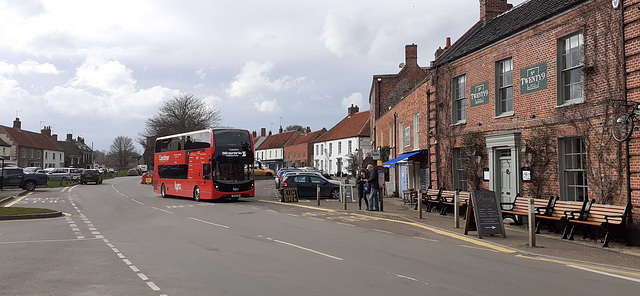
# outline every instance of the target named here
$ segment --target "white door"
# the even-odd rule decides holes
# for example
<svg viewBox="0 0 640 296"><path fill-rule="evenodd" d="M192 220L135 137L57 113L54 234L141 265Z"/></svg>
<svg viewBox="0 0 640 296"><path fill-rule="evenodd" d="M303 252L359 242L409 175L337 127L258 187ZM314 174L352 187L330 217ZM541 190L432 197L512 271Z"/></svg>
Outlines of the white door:
<svg viewBox="0 0 640 296"><path fill-rule="evenodd" d="M511 150L498 150L497 153L499 157L499 166L500 170L499 179L499 186L501 197L502 202L510 202L514 200L515 194L515 177L518 175L513 166L513 161L511 155Z"/></svg>
<svg viewBox="0 0 640 296"><path fill-rule="evenodd" d="M408 169L407 164L398 164L399 170L399 179L400 177L399 184L400 188L398 193L401 195L403 191L408 189L407 183L408 177Z"/></svg>

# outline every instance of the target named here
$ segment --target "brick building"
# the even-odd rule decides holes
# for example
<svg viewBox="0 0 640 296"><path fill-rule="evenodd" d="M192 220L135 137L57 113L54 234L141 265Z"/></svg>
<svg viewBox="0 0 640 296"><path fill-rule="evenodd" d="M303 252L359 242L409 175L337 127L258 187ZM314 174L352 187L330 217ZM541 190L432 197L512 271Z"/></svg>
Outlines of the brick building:
<svg viewBox="0 0 640 296"><path fill-rule="evenodd" d="M64 167L64 151L57 142L57 135L52 135L50 127L46 127L39 133L23 130L19 118L16 118L13 123L13 127L9 127L0 125L0 139L9 146L2 147L4 161L6 166L10 165L22 167L39 167L43 168L54 167Z"/></svg>
<svg viewBox="0 0 640 296"><path fill-rule="evenodd" d="M284 159L285 167L308 167L313 166L314 153L313 148L313 142L327 132L326 128L313 132L308 126L304 132L298 132L294 139L286 146L284 148Z"/></svg>
<svg viewBox="0 0 640 296"><path fill-rule="evenodd" d="M439 50L423 78L412 85L410 91L396 100L390 100L389 90L400 84L381 85L389 75L374 75L371 90L372 113L375 147L390 146L391 158L407 157L409 164L406 175L398 174L399 179L394 186L414 188L429 186L464 190L489 189L497 192L505 202L512 199L518 193L528 196L559 196L563 200L595 199L598 203L623 204L630 202L634 205L633 217L638 221L640 204L640 143L635 132L630 142L631 182L626 181L625 143L618 143L611 137L610 124L615 113L620 111L625 99L640 101L640 61L638 46L640 12L635 1L624 1L621 10L614 9L608 0L531 0L513 7L504 0L480 0L480 20L453 44L447 40L445 48ZM627 71L621 71L627 58ZM621 22L625 23L624 42Z"/></svg>

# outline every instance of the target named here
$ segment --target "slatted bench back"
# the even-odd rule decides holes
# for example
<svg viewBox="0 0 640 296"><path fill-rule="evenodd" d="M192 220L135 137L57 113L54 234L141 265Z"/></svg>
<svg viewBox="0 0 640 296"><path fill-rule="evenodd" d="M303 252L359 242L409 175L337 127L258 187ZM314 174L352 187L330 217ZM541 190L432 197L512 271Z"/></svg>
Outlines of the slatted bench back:
<svg viewBox="0 0 640 296"><path fill-rule="evenodd" d="M619 217L609 217L608 222L611 224L621 224L624 222L624 218L619 216L626 216L628 210L628 206L597 204L593 203L590 207L586 221L589 222L602 223L607 222L606 216L617 216Z"/></svg>

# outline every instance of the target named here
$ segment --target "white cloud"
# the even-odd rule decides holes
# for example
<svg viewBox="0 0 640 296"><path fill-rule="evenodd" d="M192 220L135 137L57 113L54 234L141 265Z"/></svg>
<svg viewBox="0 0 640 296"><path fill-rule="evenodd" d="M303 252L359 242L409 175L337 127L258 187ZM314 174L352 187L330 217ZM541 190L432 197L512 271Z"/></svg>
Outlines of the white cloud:
<svg viewBox="0 0 640 296"><path fill-rule="evenodd" d="M306 79L303 77L292 78L291 76L286 75L271 81L268 75L273 69L275 64L270 61L260 63L253 61L248 61L243 67L240 73L236 75L235 79L227 90L228 95L232 97L241 97L249 94L260 93L263 91L279 91L289 89Z"/></svg>
<svg viewBox="0 0 640 296"><path fill-rule="evenodd" d="M351 105L357 106L362 110L363 110L364 102L363 97L361 93L354 93L349 96L350 97L343 98L342 102L341 106L342 104L343 109L347 109L347 108L351 107Z"/></svg>
<svg viewBox="0 0 640 296"><path fill-rule="evenodd" d="M254 103L254 106L257 111L265 113L271 113L280 112L281 110L276 100L265 100L263 101Z"/></svg>
<svg viewBox="0 0 640 296"><path fill-rule="evenodd" d="M22 74L29 74L33 73L44 74L49 74L56 75L61 73L56 67L55 65L49 63L45 63L41 64L38 62L30 59L18 65L18 71Z"/></svg>
<svg viewBox="0 0 640 296"><path fill-rule="evenodd" d="M126 68L126 66L117 61L105 61L102 59L89 58L77 69L76 76L67 84L73 87L98 90L112 94L124 94L133 92L136 82L133 78L132 74L132 70Z"/></svg>
<svg viewBox="0 0 640 296"><path fill-rule="evenodd" d="M147 118L155 113L159 105L163 100L178 94L178 91L164 87L156 86L146 89L136 89L136 81L133 77L133 71L117 61L106 61L99 59L88 59L77 69L76 76L63 86L57 86L43 95L44 104L50 109L65 115L90 117L97 115L103 118L115 118L123 116L131 118Z"/></svg>
<svg viewBox="0 0 640 296"><path fill-rule="evenodd" d="M48 63L40 63L31 59L29 59L17 65L11 64L4 61L0 61L0 75L5 74L3 75L25 74L48 74L57 75L61 73L56 67L55 65Z"/></svg>
<svg viewBox="0 0 640 296"><path fill-rule="evenodd" d="M372 41L374 34L365 22L366 18L357 18L337 14L334 11L327 14L323 28L322 39L326 48L339 57L357 56L366 55L368 49Z"/></svg>

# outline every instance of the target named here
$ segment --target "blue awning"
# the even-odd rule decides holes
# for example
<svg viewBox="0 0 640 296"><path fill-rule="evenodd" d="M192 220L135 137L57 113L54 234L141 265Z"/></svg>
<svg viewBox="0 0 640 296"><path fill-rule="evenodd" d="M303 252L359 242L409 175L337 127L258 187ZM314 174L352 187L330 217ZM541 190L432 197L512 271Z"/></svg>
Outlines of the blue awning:
<svg viewBox="0 0 640 296"><path fill-rule="evenodd" d="M403 154L400 156L394 159L390 160L386 162L383 162L382 166L386 168L390 168L395 166L397 162L398 162L410 157L422 152L423 151L413 151L415 152L411 152Z"/></svg>

